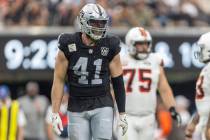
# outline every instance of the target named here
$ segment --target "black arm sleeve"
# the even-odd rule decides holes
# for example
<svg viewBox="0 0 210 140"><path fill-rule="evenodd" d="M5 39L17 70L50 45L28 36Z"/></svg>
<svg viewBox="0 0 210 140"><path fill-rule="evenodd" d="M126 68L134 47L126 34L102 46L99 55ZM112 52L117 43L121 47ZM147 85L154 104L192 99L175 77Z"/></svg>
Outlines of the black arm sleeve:
<svg viewBox="0 0 210 140"><path fill-rule="evenodd" d="M121 74L120 76L113 78L112 79L113 88L115 95L116 102L118 107L119 113L124 113L125 111L125 99L126 101L125 91L123 77Z"/></svg>

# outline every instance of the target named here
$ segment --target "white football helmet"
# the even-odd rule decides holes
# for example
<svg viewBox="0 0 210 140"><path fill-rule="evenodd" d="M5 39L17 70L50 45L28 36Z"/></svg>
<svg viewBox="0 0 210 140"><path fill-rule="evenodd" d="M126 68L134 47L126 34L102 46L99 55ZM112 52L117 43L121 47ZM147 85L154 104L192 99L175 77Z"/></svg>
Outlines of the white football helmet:
<svg viewBox="0 0 210 140"><path fill-rule="evenodd" d="M80 25L81 32L85 33L94 40L98 40L105 36L108 27L108 23L109 19L108 15L103 7L98 4L86 4L81 10L78 17Z"/></svg>
<svg viewBox="0 0 210 140"><path fill-rule="evenodd" d="M126 35L125 39L126 45L130 48L128 49L130 54L130 56L131 54L134 58L142 60L143 59L147 58L150 52L151 52L152 42L152 38L149 32L143 28L141 27L133 27L135 28L131 28ZM146 52L138 52L135 46L135 43L139 43L137 42L147 42L148 44L148 48Z"/></svg>
<svg viewBox="0 0 210 140"><path fill-rule="evenodd" d="M200 51L196 52L200 62L201 62L205 63L210 61L210 32L209 32L207 33L206 33L202 35L201 36L198 41L197 44L199 46L199 50Z"/></svg>

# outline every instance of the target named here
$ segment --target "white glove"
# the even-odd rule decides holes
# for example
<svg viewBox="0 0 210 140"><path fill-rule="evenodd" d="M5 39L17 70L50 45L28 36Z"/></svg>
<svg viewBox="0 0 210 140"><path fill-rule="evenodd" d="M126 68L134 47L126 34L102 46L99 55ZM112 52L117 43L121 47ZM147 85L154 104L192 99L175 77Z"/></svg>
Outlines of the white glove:
<svg viewBox="0 0 210 140"><path fill-rule="evenodd" d="M120 118L119 126L122 128L122 136L124 136L127 131L128 127L127 119L126 118L126 114L120 114L119 118Z"/></svg>
<svg viewBox="0 0 210 140"><path fill-rule="evenodd" d="M52 118L51 116L52 120L52 123L53 129L56 133L57 135L61 135L61 131L63 131L63 127L61 119L58 113L52 113Z"/></svg>

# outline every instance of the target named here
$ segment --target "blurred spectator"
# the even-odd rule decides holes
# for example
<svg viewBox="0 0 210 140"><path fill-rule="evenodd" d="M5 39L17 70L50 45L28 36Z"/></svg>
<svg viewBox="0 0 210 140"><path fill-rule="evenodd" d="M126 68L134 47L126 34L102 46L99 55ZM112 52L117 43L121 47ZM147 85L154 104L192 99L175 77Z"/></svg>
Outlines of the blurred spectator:
<svg viewBox="0 0 210 140"><path fill-rule="evenodd" d="M146 2L144 1L146 0L137 0L139 1L135 2L132 4L135 11L135 18L137 19L138 23L138 25L145 27L145 26L147 27L151 27L159 25L155 19L154 16L155 16L151 8L149 8Z"/></svg>
<svg viewBox="0 0 210 140"><path fill-rule="evenodd" d="M198 17L199 12L196 6L196 5L193 4L191 0L183 0L181 1L180 2L180 12L187 17L188 17L189 21L188 19L188 25L192 26L194 24L194 20Z"/></svg>
<svg viewBox="0 0 210 140"><path fill-rule="evenodd" d="M1 85L0 88L0 140L23 140L24 131L24 127L26 124L26 119L22 110L19 105L18 101L14 100L12 101L10 97L10 92L9 88L5 85Z"/></svg>
<svg viewBox="0 0 210 140"><path fill-rule="evenodd" d="M193 1L199 8L203 13L209 16L210 14L210 1L208 0L202 0L196 1L198 0L193 0Z"/></svg>
<svg viewBox="0 0 210 140"><path fill-rule="evenodd" d="M20 0L16 1L8 1L8 2L5 6L6 12L5 10L4 19L5 25L21 25L22 23L22 19L24 12L25 4L27 4L23 1L25 0Z"/></svg>
<svg viewBox="0 0 210 140"><path fill-rule="evenodd" d="M112 19L113 17L112 24L114 26L118 26L131 27L135 26L134 27L139 25L137 20L135 16L135 12L133 8L125 2L120 2L118 6L115 8L113 12L114 12Z"/></svg>
<svg viewBox="0 0 210 140"><path fill-rule="evenodd" d="M157 0L154 5L154 11L156 19L159 21L160 26L164 27L170 25L171 23L170 18L169 20L170 9L167 4L163 1L161 0Z"/></svg>
<svg viewBox="0 0 210 140"><path fill-rule="evenodd" d="M44 96L43 95L39 95L39 87L38 83L34 82L31 81L26 84L26 95L25 95L19 99L20 104L26 116L27 122L27 124L25 128L25 140L44 140L48 137L46 136L45 119L46 111L49 104L49 103L48 99Z"/></svg>
<svg viewBox="0 0 210 140"><path fill-rule="evenodd" d="M67 5L64 3L60 3L57 7L57 13L56 17L58 17L54 20L58 20L55 22L59 24L57 25L64 26L70 25L72 26L74 22L74 20L76 16L77 15L74 15L73 9L68 5Z"/></svg>
<svg viewBox="0 0 210 140"><path fill-rule="evenodd" d="M156 130L155 135L155 140L166 140L168 136L171 132L172 126L172 119L170 113L164 105L162 101L158 95L157 102L157 107L156 116L158 127Z"/></svg>
<svg viewBox="0 0 210 140"><path fill-rule="evenodd" d="M54 132L52 126L51 114L52 112L52 106L49 106L47 112L45 120L46 120L47 130L48 140L68 140L68 130L67 132L68 125L68 121L67 110L69 94L69 90L67 86L65 86L64 89L64 94L62 100L59 114L61 118L64 130L62 131L60 136L57 136Z"/></svg>
<svg viewBox="0 0 210 140"><path fill-rule="evenodd" d="M26 25L39 25L43 26L44 25L48 25L48 20L49 12L46 6L42 5L42 3L38 1L31 0L26 7L25 10L24 20Z"/></svg>
<svg viewBox="0 0 210 140"><path fill-rule="evenodd" d="M202 0L199 1L195 0L190 0L192 1L192 5L193 4L197 7L198 11L198 16L195 21L195 26L208 26L210 23L210 1Z"/></svg>
<svg viewBox="0 0 210 140"><path fill-rule="evenodd" d="M193 4L191 0L182 0L181 3L181 12L188 15L193 18L197 17L198 15L198 10L195 4Z"/></svg>
<svg viewBox="0 0 210 140"><path fill-rule="evenodd" d="M179 95L175 97L175 98L177 105L177 111L179 112L182 119L182 126L185 130L185 128L189 121L191 116L190 115L189 111L188 110L190 103L190 102L186 97L182 95Z"/></svg>
<svg viewBox="0 0 210 140"><path fill-rule="evenodd" d="M3 26L4 18L3 20L5 13L6 15L7 9L7 5L6 7L7 3L7 0L0 0L0 27Z"/></svg>

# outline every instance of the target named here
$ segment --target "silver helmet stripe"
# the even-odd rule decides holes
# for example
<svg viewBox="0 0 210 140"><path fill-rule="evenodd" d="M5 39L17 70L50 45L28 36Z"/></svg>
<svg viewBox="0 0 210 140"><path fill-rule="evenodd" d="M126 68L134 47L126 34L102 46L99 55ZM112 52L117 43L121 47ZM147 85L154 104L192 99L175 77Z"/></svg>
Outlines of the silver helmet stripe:
<svg viewBox="0 0 210 140"><path fill-rule="evenodd" d="M102 12L99 5L97 4L95 5L97 6L100 16L102 16Z"/></svg>

